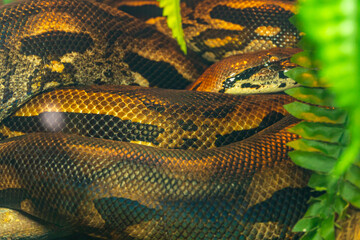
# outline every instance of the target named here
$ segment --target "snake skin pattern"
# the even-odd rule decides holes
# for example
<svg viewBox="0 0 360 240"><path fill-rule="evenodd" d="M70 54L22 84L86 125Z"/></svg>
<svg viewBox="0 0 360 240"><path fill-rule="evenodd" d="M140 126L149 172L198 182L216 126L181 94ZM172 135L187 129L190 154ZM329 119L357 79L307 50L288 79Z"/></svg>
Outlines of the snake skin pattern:
<svg viewBox="0 0 360 240"><path fill-rule="evenodd" d="M107 5L114 1L56 0L28 0L0 7L0 62L1 83L0 96L2 104L0 111L0 206L20 211L23 215L11 210L0 209L0 239L23 239L73 238L140 239L299 239L301 234L292 233L291 228L304 213L311 193L306 186L309 176L308 172L295 166L286 155L289 150L286 143L298 137L286 130L299 121L287 115L282 105L293 100L284 94L238 96L215 93L196 92L127 86L117 87L111 85L122 84L170 88L183 88L197 79L207 64L192 52L185 58L172 38L162 33L167 33L161 19L152 21L159 31L125 12ZM298 50L282 49L294 46L300 35L287 19L294 11L293 1L188 1L182 3L185 34L190 48L210 62L235 53L245 53L279 47L279 50L265 50L266 60L236 70L245 71L249 78L268 69L277 80L285 81L284 70L294 67L287 59ZM237 63L256 60L258 56L250 53L247 58L223 64L223 69ZM288 53L283 58L273 54ZM92 84L109 85L85 87ZM223 82L233 77L231 73ZM244 85L247 89L256 87ZM218 74L209 70L211 75Z"/></svg>
<svg viewBox="0 0 360 240"><path fill-rule="evenodd" d="M18 136L26 133L47 131L52 132L60 131L65 133L137 143L155 147L199 150L223 146L233 142L240 141L271 125L288 114L282 106L293 101L293 97L278 94L266 95L260 98L255 95L245 96L205 93L200 94L190 91L179 91L150 88L142 88L131 86L93 86L91 87L74 87L56 90L36 96L11 116L5 119L0 127L2 138ZM267 105L262 104L267 101Z"/></svg>
<svg viewBox="0 0 360 240"><path fill-rule="evenodd" d="M293 134L287 133L283 127L295 122L286 118L277 124L252 137L236 143L210 150L197 151L183 150L166 150L106 140L55 133L34 133L2 141L0 152L3 179L1 188L2 206L19 209L45 220L63 226L70 224L78 230L104 237L115 239L147 238L154 239L205 238L235 238L243 236L259 239L297 239L290 228L306 208L306 201L309 197L309 191L305 188L308 175L288 160L286 142L296 138Z"/></svg>
<svg viewBox="0 0 360 240"><path fill-rule="evenodd" d="M181 12L184 32L188 47L209 61L217 61L229 56L277 47L284 48L294 48L300 37L300 34L293 24L290 23L289 18L295 13L295 1L289 0L243 0L239 1L233 0L224 0L220 1L206 0L185 0L181 2ZM171 30L167 27L166 20L162 15L162 11L158 6L158 2L153 0L99 0L135 16L150 24L154 25L159 31L169 36L172 36Z"/></svg>
<svg viewBox="0 0 360 240"><path fill-rule="evenodd" d="M0 119L2 119L17 106L23 103L32 96L47 89L51 89L62 85L77 84L87 85L92 84L136 84L142 86L152 86L178 88L183 88L198 77L204 66L195 66L190 59L181 54L179 48L174 40L163 35L152 28L143 24L138 20L127 14L96 3L87 1L55 0L38 0L36 1L26 1L22 4L14 4L6 5L1 8L0 19L1 23L0 60L1 83L0 98L2 105L0 112Z"/></svg>

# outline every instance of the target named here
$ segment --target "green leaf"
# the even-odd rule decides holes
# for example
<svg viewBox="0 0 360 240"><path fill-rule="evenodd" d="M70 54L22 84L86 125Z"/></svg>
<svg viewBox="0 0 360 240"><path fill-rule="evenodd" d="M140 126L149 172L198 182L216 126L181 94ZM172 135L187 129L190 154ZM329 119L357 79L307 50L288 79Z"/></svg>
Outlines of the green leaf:
<svg viewBox="0 0 360 240"><path fill-rule="evenodd" d="M334 222L335 217L333 214L329 216L321 221L320 225L319 232L322 238L328 240L335 240Z"/></svg>
<svg viewBox="0 0 360 240"><path fill-rule="evenodd" d="M359 132L360 127L356 121L352 119L355 116L350 116L350 119L347 125L348 131L344 133L344 138L339 140L343 143L348 145L347 146L340 157L336 165L333 170L334 177L335 176L339 177L344 174L351 165L356 161L359 156L360 152L360 130ZM360 118L360 111L359 113L359 120ZM348 133L351 132L351 134Z"/></svg>
<svg viewBox="0 0 360 240"><path fill-rule="evenodd" d="M284 105L284 108L291 114L296 117L300 119L306 120L314 122L321 122L337 124L342 124L345 122L346 116L345 112L343 110L337 109L328 109L315 106L299 102L293 102L288 104Z"/></svg>
<svg viewBox="0 0 360 240"><path fill-rule="evenodd" d="M310 59L310 52L308 51L303 51L301 52L296 54L292 56L291 61L291 62L295 63L300 66L303 67L307 68L311 68L312 67L312 63Z"/></svg>
<svg viewBox="0 0 360 240"><path fill-rule="evenodd" d="M300 239L303 240L323 240L320 235L318 231L317 230L313 230L313 231L308 232Z"/></svg>
<svg viewBox="0 0 360 240"><path fill-rule="evenodd" d="M322 153L327 156L338 158L338 157L343 149L343 147L337 144L330 143L317 141L315 140L303 139L299 139L288 143L287 145L295 149L295 150L299 150L313 152L318 152Z"/></svg>
<svg viewBox="0 0 360 240"><path fill-rule="evenodd" d="M346 201L339 197L336 197L334 203L334 208L335 212L339 215L339 219L342 219L344 215L345 211L349 205Z"/></svg>
<svg viewBox="0 0 360 240"><path fill-rule="evenodd" d="M360 163L355 162L353 165L360 167Z"/></svg>
<svg viewBox="0 0 360 240"><path fill-rule="evenodd" d="M319 217L319 218L324 215L328 215L331 213L331 209L325 204L325 201L317 201L310 205L307 211L304 216L305 218L308 217Z"/></svg>
<svg viewBox="0 0 360 240"><path fill-rule="evenodd" d="M316 66L318 65L314 64L314 60L315 58L313 57L314 53L313 54L314 49L313 45L306 35L306 33L300 40L297 44L297 48L298 47L304 50L304 51L308 51L311 55L311 63L310 67L305 67L307 68L313 68L311 67ZM300 21L299 23L301 23ZM306 66L302 66L304 67Z"/></svg>
<svg viewBox="0 0 360 240"><path fill-rule="evenodd" d="M327 87L320 83L320 82L316 76L315 71L306 69L300 67L296 67L286 72L285 75L294 80L303 86L310 87Z"/></svg>
<svg viewBox="0 0 360 240"><path fill-rule="evenodd" d="M315 217L311 218L303 218L299 220L296 224L293 229L294 232L307 232L312 230L315 228L317 228L320 221L320 219Z"/></svg>
<svg viewBox="0 0 360 240"><path fill-rule="evenodd" d="M360 187L360 161L356 161L348 170L345 175L345 179L349 181L355 185L359 187Z"/></svg>
<svg viewBox="0 0 360 240"><path fill-rule="evenodd" d="M336 187L336 179L335 179L330 175L327 174L313 173L309 180L308 185L309 186L312 188L313 188L318 191L322 191L326 190L329 192L334 192L334 190L338 190L333 188ZM324 194L320 196L326 199L327 194ZM317 199L321 199L319 196Z"/></svg>
<svg viewBox="0 0 360 240"><path fill-rule="evenodd" d="M186 54L187 53L186 44L182 27L181 17L180 4L180 0L158 0L159 2L159 6L163 8L163 16L167 16L167 23L169 27L172 31L173 36L177 41L180 46L182 51Z"/></svg>
<svg viewBox="0 0 360 240"><path fill-rule="evenodd" d="M297 99L308 103L325 106L330 106L330 107L334 106L334 95L330 94L328 90L321 88L298 87L297 87L295 88L287 89L285 92L289 95Z"/></svg>
<svg viewBox="0 0 360 240"><path fill-rule="evenodd" d="M360 167L353 165L348 169L348 170L345 175L345 179L353 184L359 188L360 188Z"/></svg>
<svg viewBox="0 0 360 240"><path fill-rule="evenodd" d="M298 55L304 59L302 65L314 69L318 69L318 71L305 70L296 72L292 78L305 86L313 87L328 86L333 95L336 96L336 105L347 111L344 127L330 124L321 130L317 128L311 133L311 126L316 127L316 125L302 125L307 129L299 130L304 136L308 135L310 139L334 142L328 150L326 144L317 146L311 142L299 142L293 145L302 150L329 152L328 156L335 156L339 159L328 175L314 174L310 180L309 184L318 189L326 189L329 206L342 217L349 201L357 207L360 203L359 176L358 169L354 169L354 163L359 156L360 148L360 72L360 50L359 46L360 32L360 25L358 0L334 1L300 0L295 23L305 35L300 42L305 49L314 50L308 54ZM310 240L319 239L334 239L334 232L333 216L319 220L319 228L302 237ZM290 90L289 94L295 97L299 95L298 99L306 102L328 106L335 106L331 100L324 100L330 104L319 103L327 97L317 95L313 97L309 97L299 90ZM327 135L325 131L326 127L335 129ZM305 111L312 111L312 109L305 109ZM342 134L339 128L344 129ZM331 138L332 133L336 134Z"/></svg>
<svg viewBox="0 0 360 240"><path fill-rule="evenodd" d="M323 141L336 143L340 141L340 140L346 136L344 136L345 132L345 129L341 127L335 127L334 125L325 123L321 123L305 122L305 121L296 125L288 130L290 132L295 133L307 139Z"/></svg>
<svg viewBox="0 0 360 240"><path fill-rule="evenodd" d="M323 194L315 198L313 197L310 198L309 202L325 201L327 200L328 194ZM314 174L316 174L315 172Z"/></svg>
<svg viewBox="0 0 360 240"><path fill-rule="evenodd" d="M355 206L355 207L360 208L360 188L358 188L350 182L344 181L340 188L340 193L343 198L348 201Z"/></svg>
<svg viewBox="0 0 360 240"><path fill-rule="evenodd" d="M294 163L304 168L309 169L315 171L325 172L329 172L335 165L336 161L336 159L324 155L319 153L311 152L300 151L296 150L298 151L293 151L289 153L289 155Z"/></svg>

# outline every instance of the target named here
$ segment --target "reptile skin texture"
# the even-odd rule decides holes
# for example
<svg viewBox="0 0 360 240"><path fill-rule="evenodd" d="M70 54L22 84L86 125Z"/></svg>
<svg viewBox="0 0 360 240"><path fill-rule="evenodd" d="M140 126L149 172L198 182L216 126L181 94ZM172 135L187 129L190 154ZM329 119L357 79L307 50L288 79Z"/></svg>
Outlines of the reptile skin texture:
<svg viewBox="0 0 360 240"><path fill-rule="evenodd" d="M288 133L284 127L295 121L287 117L271 127L243 141L210 150L193 151L187 150L166 150L107 140L55 133L33 133L3 141L0 146L2 173L1 192L2 206L20 209L43 220L63 226L70 224L78 230L108 238L125 239L139 238L158 239L201 238L205 239L250 237L256 239L297 238L290 228L303 213L306 208L306 201L310 195L309 189L305 188L308 175L288 160L286 142L297 138L292 134Z"/></svg>
<svg viewBox="0 0 360 240"><path fill-rule="evenodd" d="M262 73L274 76L280 89L289 79L283 73L292 66L288 59L299 50L294 48L300 34L288 20L295 10L293 1L224 1L190 0L181 2L184 31L190 54L185 56L160 19L154 17L140 20L122 10L123 5L118 2L103 0L26 0L0 7L0 122L0 239L165 239L237 239L261 240L299 239L301 234L290 231L307 209L307 202L313 193L306 187L310 174L292 163L286 154L291 150L286 144L299 137L286 131L299 121L288 115L282 106L294 100L285 94L268 94L237 96L224 94L232 86L231 77L241 75L234 80L253 79L262 79ZM220 88L210 87L216 92L206 92L181 90L198 80L202 83L211 78L221 79ZM255 90L257 84L239 83L239 88ZM247 57L228 61L226 57L244 52ZM208 69L203 77L198 78L210 64L223 58L223 62ZM234 63L245 67L233 67Z"/></svg>

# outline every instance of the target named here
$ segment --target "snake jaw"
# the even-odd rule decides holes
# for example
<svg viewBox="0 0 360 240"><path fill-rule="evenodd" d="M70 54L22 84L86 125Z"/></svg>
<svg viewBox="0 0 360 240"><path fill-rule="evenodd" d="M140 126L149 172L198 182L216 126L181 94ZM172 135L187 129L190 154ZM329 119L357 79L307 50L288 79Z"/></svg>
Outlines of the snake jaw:
<svg viewBox="0 0 360 240"><path fill-rule="evenodd" d="M275 71L266 67L261 69L256 73L246 79L241 79L241 74L239 74L234 77L229 78L224 81L223 88L219 91L223 93L243 95L248 94L259 94L266 93L281 92L287 89L294 87L298 85L294 80L286 76L285 74L290 68L283 70L279 71Z"/></svg>

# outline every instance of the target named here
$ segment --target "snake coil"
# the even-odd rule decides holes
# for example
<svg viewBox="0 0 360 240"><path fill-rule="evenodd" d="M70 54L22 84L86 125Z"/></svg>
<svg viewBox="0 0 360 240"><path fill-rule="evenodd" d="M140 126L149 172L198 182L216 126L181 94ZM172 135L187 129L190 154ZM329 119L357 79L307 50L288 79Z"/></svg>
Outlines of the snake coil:
<svg viewBox="0 0 360 240"><path fill-rule="evenodd" d="M186 58L173 40L169 37L163 19L157 16L145 16L140 20L132 16L135 8L155 8L146 1L26 0L0 7L1 32L0 37L1 108L0 143L0 202L1 238L53 238L78 232L99 238L118 239L299 239L300 235L291 232L291 228L306 210L306 202L311 194L306 185L309 176L306 171L297 167L288 159L286 143L298 137L286 131L298 121L288 115L281 105L292 101L291 97L281 94L250 95L240 96L223 94L230 92L268 92L269 88L283 89L295 85L283 73L294 66L288 58L299 50L293 48L300 35L288 20L294 10L293 1L208 1L183 1L182 6L184 32L191 51ZM244 55L228 58L212 66L199 78L200 74L210 62L238 53ZM189 88L217 93L164 89L160 88L183 88L191 83ZM217 82L209 87L207 80L212 78ZM114 86L121 84L142 86ZM17 210L27 216L5 208ZM8 214L18 221L12 221Z"/></svg>

